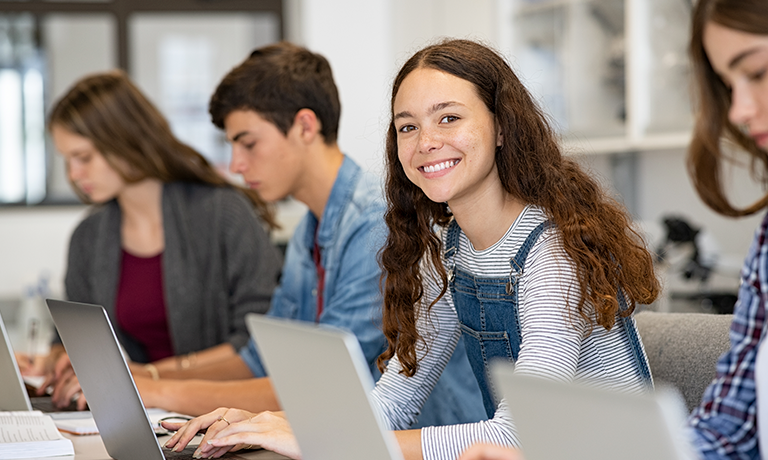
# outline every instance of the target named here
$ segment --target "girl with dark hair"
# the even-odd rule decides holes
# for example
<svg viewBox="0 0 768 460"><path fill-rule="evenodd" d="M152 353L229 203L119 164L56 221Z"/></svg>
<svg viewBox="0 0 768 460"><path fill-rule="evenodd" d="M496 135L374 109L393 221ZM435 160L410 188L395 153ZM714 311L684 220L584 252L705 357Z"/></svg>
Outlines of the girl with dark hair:
<svg viewBox="0 0 768 460"><path fill-rule="evenodd" d="M272 212L254 191L229 184L197 151L177 140L163 116L120 70L82 78L53 106L48 125L54 144L65 160L71 185L84 201L96 205L76 229L71 238L65 285L68 300L104 305L129 356L136 364L132 369L134 374L154 378L167 377L246 378L252 375L237 353L249 340L244 317L249 312L266 313L279 274L280 256L266 232L275 225ZM80 389L61 345L54 345L46 370L55 381L54 402L64 406ZM210 363L222 363L215 374L195 372Z"/></svg>
<svg viewBox="0 0 768 460"><path fill-rule="evenodd" d="M516 447L518 442L504 403L495 399L486 368L489 361L498 358L514 361L518 372L559 380L588 380L600 386L628 392L643 392L653 387L647 361L631 315L637 303L652 303L659 291L651 257L638 234L631 228L627 211L601 191L598 185L571 159L563 156L544 116L503 58L487 47L471 41L450 40L422 49L406 62L393 83L392 116L387 139L386 220L390 233L381 254L383 268L384 332L390 346L378 361L384 372L372 396L397 436L406 459L456 458L472 443L483 441ZM490 420L474 423L406 431L416 418L462 336ZM206 434L201 455L216 455L239 443L263 445L289 456L300 457L284 418L261 416Z"/></svg>

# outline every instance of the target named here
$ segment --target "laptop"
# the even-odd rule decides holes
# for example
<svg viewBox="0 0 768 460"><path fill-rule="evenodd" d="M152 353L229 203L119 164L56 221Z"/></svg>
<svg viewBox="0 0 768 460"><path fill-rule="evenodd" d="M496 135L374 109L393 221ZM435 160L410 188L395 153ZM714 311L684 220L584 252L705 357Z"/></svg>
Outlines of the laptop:
<svg viewBox="0 0 768 460"><path fill-rule="evenodd" d="M402 460L402 455L393 433L387 429L382 418L373 405L369 394L375 385L357 338L349 332L326 326L253 314L247 314L246 321L249 331L256 343L280 402L289 420L304 459L365 460Z"/></svg>
<svg viewBox="0 0 768 460"><path fill-rule="evenodd" d="M106 312L102 306L48 299L47 305L87 400L106 450L114 460L162 460L166 458L191 458L196 446L189 446L180 453L162 449L158 441L150 419L145 409ZM226 454L227 458L243 458L233 454Z"/></svg>
<svg viewBox="0 0 768 460"><path fill-rule="evenodd" d="M56 418L59 412L68 413L67 417L75 417L71 412L77 409L74 402L67 408L57 408L49 396L36 397L30 398L16 361L8 332L0 315L0 389L0 411L21 411L38 410L50 413Z"/></svg>
<svg viewBox="0 0 768 460"><path fill-rule="evenodd" d="M558 382L514 373L512 363L500 361L492 363L491 372L496 387L506 401L515 423L525 460L546 460L564 458L571 460L613 460L617 458L624 460L690 460L695 459L685 434L685 407L679 394L668 388L658 387L654 394L635 395L602 389L584 384Z"/></svg>

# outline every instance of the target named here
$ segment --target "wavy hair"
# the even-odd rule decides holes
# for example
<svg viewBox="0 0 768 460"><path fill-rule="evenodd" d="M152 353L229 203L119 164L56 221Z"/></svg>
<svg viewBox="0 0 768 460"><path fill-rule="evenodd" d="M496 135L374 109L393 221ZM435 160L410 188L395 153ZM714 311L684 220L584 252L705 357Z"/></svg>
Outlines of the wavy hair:
<svg viewBox="0 0 768 460"><path fill-rule="evenodd" d="M563 156L546 118L510 67L500 55L486 46L468 40L448 40L422 49L406 62L394 80L392 91L392 104L404 79L417 68L437 69L472 83L481 99L494 116L502 134L503 145L496 150L495 160L499 176L505 190L520 201L542 207L556 225L566 252L575 265L580 281L579 315L607 329L613 327L619 307L617 297L620 288L626 294L630 307L625 314L630 315L636 303L650 303L657 297L660 287L654 273L652 259L641 238L630 226L630 219L623 207L604 193L598 184L583 171L574 160ZM384 310L383 328L389 347L378 359L379 368L397 353L405 375L412 376L417 369L416 346L421 339L416 327L417 309L424 299L422 261L430 263L442 284L440 298L447 290L447 275L442 262L442 242L434 231L435 225L445 227L452 217L445 203L434 203L408 179L399 161L395 125L391 120L386 140L386 196L388 204L385 219L389 229L388 239L382 251ZM587 301L594 311L584 308Z"/></svg>
<svg viewBox="0 0 768 460"><path fill-rule="evenodd" d="M80 80L63 96L55 103L48 117L48 130L56 126L89 139L111 167L119 174L126 183L134 183L147 178L154 178L164 182L185 182L200 183L220 187L233 187L242 192L251 202L264 222L271 228L278 228L273 209L253 190L235 186L220 175L202 155L175 137L167 121L156 107L144 96L123 71L116 70L88 76ZM72 184L74 189L85 203L90 201Z"/></svg>
<svg viewBox="0 0 768 460"><path fill-rule="evenodd" d="M689 51L692 62L698 107L693 136L688 153L688 169L695 188L705 204L720 214L733 217L753 214L768 206L768 194L746 208L738 209L731 204L724 190L723 177L723 163L732 160L723 150L722 139L728 140L743 148L751 156L751 169L754 176L765 185L768 180L768 153L758 147L755 141L729 120L728 114L731 103L731 92L712 67L703 44L704 31L708 23L713 22L728 28L757 35L768 35L768 2L764 0L699 0L693 14Z"/></svg>

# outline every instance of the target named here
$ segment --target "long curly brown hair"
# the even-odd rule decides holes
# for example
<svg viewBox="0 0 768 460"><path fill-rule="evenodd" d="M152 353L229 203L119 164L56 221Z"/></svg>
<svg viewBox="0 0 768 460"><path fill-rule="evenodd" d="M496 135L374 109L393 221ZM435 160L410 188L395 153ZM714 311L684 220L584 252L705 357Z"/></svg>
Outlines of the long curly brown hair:
<svg viewBox="0 0 768 460"><path fill-rule="evenodd" d="M129 184L148 178L155 178L163 182L185 182L200 183L220 187L233 187L245 195L269 228L278 228L273 208L262 199L256 191L234 185L221 176L201 154L175 137L167 121L160 112L131 81L122 70L112 71L89 75L76 82L71 89L55 103L48 117L48 129L56 126L89 139L112 168ZM73 188L84 202L90 201L73 184ZM122 164L129 165L127 170Z"/></svg>
<svg viewBox="0 0 768 460"><path fill-rule="evenodd" d="M712 67L703 44L704 31L707 23L714 22L731 29L758 35L768 35L768 2L764 0L699 0L692 16L692 33L689 51L691 56L698 101L698 109L694 132L688 155L688 170L698 194L709 207L721 214L734 217L753 214L768 206L768 194L746 208L740 209L733 206L726 195L723 182L723 164L734 159L723 150L721 139L725 138L743 148L752 160L752 173L762 184L768 184L768 152L759 148L756 142L728 119L728 114L731 103L731 92Z"/></svg>
<svg viewBox="0 0 768 460"><path fill-rule="evenodd" d="M617 292L622 288L630 305L626 315L631 314L636 303L650 304L658 295L660 288L654 273L652 258L639 235L630 227L630 218L623 207L604 193L598 184L583 171L575 161L562 155L554 134L542 113L510 67L500 55L486 46L468 40L448 40L422 49L406 62L394 80L392 92L392 104L404 79L417 68L437 69L474 84L480 98L495 117L504 141L494 157L504 190L521 201L543 208L560 233L565 250L575 264L580 280L579 315L609 330L614 325L618 308ZM426 259L442 282L441 297L447 290L447 275L442 263L442 242L434 230L435 225L445 227L452 218L446 204L433 202L408 179L399 161L395 126L391 120L388 130L386 148L387 179L386 184L388 238L382 252L384 308L383 328L389 347L379 358L379 368L397 353L405 375L412 376L417 369L416 346L421 339L416 326L417 309L424 296L422 262ZM593 307L588 310L585 306L586 301Z"/></svg>

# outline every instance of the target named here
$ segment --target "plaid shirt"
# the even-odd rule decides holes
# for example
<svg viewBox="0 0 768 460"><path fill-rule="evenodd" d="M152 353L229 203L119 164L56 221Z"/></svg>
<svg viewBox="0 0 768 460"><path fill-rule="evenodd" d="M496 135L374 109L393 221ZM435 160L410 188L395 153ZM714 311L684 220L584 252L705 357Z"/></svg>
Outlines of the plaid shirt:
<svg viewBox="0 0 768 460"><path fill-rule="evenodd" d="M756 421L755 361L759 344L765 335L766 317L766 304L768 297L768 214L756 232L755 237L742 269L741 284L730 331L731 348L717 362L717 376L705 391L701 405L693 411L689 419L695 448L704 459L760 459Z"/></svg>

